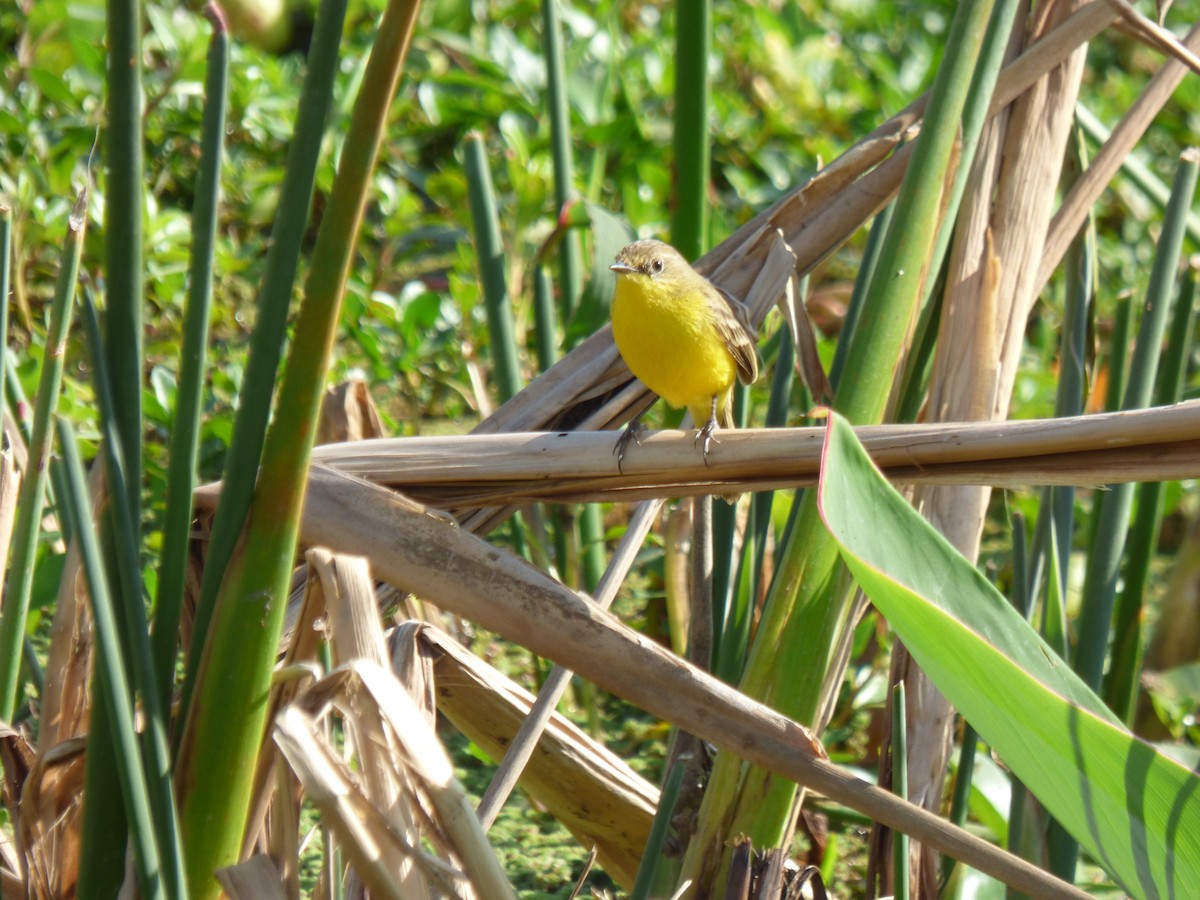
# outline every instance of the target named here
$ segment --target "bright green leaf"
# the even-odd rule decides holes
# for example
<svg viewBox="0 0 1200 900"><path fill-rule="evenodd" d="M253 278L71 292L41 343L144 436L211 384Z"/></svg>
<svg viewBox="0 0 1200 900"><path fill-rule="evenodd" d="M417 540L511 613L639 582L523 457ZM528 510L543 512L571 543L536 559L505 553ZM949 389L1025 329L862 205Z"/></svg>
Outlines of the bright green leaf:
<svg viewBox="0 0 1200 900"><path fill-rule="evenodd" d="M834 415L829 426L819 491L822 514L851 572L930 678L1043 804L1124 889L1139 897L1187 897L1200 879L1200 778L1128 732L983 576L899 495L874 467L844 419Z"/></svg>

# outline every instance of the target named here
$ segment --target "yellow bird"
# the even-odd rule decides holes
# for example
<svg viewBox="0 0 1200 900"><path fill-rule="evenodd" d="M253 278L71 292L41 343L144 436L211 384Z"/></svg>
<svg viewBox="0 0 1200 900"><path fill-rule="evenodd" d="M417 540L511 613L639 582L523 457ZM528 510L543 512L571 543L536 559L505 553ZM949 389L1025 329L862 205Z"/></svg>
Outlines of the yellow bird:
<svg viewBox="0 0 1200 900"><path fill-rule="evenodd" d="M701 441L705 463L716 428L732 428L732 389L737 380L750 385L758 376L757 342L744 305L718 289L693 269L674 248L657 240L642 240L623 247L611 268L618 277L611 310L613 334L618 351L635 376L674 407L688 409L698 429L695 440ZM624 431L615 448L619 465L627 443L637 426L637 419Z"/></svg>

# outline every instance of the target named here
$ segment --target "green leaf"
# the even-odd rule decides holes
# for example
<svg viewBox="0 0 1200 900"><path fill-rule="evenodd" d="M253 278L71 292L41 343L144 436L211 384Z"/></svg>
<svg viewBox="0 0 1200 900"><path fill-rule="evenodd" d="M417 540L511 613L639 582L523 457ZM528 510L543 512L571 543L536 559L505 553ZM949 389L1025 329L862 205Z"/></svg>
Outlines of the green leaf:
<svg viewBox="0 0 1200 900"><path fill-rule="evenodd" d="M1200 778L1131 734L993 587L889 485L871 463L845 420L833 415L828 431L819 494L822 516L854 576L930 678L1037 797L1122 887L1136 897L1186 896L1200 880Z"/></svg>

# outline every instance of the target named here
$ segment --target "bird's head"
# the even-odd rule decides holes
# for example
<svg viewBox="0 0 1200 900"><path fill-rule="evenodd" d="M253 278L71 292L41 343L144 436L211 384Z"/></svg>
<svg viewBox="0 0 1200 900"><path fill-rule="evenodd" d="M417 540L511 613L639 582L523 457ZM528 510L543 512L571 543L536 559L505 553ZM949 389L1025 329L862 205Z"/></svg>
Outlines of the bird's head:
<svg viewBox="0 0 1200 900"><path fill-rule="evenodd" d="M691 270L686 260L671 246L663 242L655 240L643 240L629 244L619 251L611 270L619 276L639 275L652 279L669 280L686 276Z"/></svg>

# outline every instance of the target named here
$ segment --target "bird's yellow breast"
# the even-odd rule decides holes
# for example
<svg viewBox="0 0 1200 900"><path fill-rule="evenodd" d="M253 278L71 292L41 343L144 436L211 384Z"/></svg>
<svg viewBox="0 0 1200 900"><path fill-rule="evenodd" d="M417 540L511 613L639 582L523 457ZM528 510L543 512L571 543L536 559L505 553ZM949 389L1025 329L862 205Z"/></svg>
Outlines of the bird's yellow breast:
<svg viewBox="0 0 1200 900"><path fill-rule="evenodd" d="M736 363L717 330L707 299L699 289L673 292L645 274L633 273L618 277L612 305L612 323L614 339L623 358L635 376L674 407L687 407L699 422L707 420L712 399L716 395L722 410L737 376Z"/></svg>

